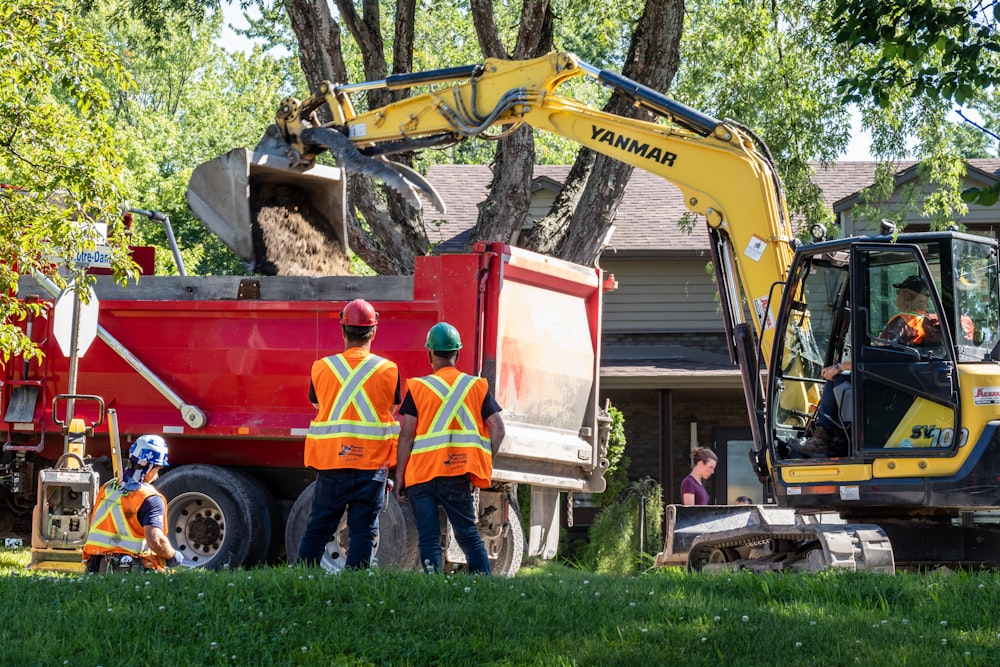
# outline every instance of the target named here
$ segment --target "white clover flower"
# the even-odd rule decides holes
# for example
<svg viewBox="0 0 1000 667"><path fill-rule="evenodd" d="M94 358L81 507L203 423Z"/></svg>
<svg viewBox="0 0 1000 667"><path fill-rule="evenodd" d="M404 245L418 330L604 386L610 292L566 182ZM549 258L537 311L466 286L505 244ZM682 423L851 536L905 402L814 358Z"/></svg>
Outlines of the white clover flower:
<svg viewBox="0 0 1000 667"><path fill-rule="evenodd" d="M713 617L715 622L719 622L721 619L721 617L717 615Z"/></svg>
<svg viewBox="0 0 1000 667"><path fill-rule="evenodd" d="M204 599L205 597L205 593L203 592L199 592L197 597L200 599Z"/></svg>
<svg viewBox="0 0 1000 667"><path fill-rule="evenodd" d="M465 587L464 588L464 592L468 593L469 592L471 591L471 587L467 586Z"/></svg>
<svg viewBox="0 0 1000 667"><path fill-rule="evenodd" d="M303 653L307 653L308 652L308 648L306 646L302 646L301 648L301 652Z"/></svg>
<svg viewBox="0 0 1000 667"><path fill-rule="evenodd" d="M741 619L743 622L747 622L749 621L749 617L747 615L743 615Z"/></svg>
<svg viewBox="0 0 1000 667"><path fill-rule="evenodd" d="M210 645L210 650L214 650L213 651L218 649L218 645L217 642L211 642Z"/></svg>
<svg viewBox="0 0 1000 667"><path fill-rule="evenodd" d="M636 605L636 603L634 602L630 602L629 605L631 607L635 607Z"/></svg>
<svg viewBox="0 0 1000 667"><path fill-rule="evenodd" d="M942 627L946 627L948 624L949 623L945 620L942 620L940 623Z"/></svg>
<svg viewBox="0 0 1000 667"><path fill-rule="evenodd" d="M160 605L158 609L159 609L160 612L165 611L166 609L165 605Z"/></svg>
<svg viewBox="0 0 1000 667"><path fill-rule="evenodd" d="M795 648L799 648L802 646L802 642L798 641L797 640L794 644Z"/></svg>
<svg viewBox="0 0 1000 667"><path fill-rule="evenodd" d="M642 633L646 633L648 632L648 628L642 628L641 631Z"/></svg>

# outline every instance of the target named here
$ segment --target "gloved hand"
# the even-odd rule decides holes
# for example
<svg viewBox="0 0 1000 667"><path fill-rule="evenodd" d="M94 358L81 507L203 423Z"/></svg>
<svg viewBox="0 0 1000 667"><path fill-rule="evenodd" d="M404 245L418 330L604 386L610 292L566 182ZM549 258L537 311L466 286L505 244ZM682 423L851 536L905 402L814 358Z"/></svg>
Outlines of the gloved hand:
<svg viewBox="0 0 1000 667"><path fill-rule="evenodd" d="M171 558L166 560L165 564L169 567L173 567L174 568L178 567L183 566L185 560L183 556L179 550L175 550L174 554Z"/></svg>

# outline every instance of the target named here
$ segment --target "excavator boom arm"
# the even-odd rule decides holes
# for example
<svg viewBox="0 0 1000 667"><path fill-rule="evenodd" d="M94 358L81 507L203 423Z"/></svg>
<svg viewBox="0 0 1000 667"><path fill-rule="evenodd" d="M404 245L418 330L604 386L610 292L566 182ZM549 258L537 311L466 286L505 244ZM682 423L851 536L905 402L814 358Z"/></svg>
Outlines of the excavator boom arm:
<svg viewBox="0 0 1000 667"><path fill-rule="evenodd" d="M565 137L593 150L663 177L681 189L687 208L705 217L712 230L721 275L717 276L731 308L729 328L744 326L743 308L750 309L753 328L763 345L762 358L769 357L771 316L768 304L774 284L785 279L792 256L791 233L779 179L764 146L747 129L717 120L623 76L582 63L574 54L554 52L539 58L521 61L489 59L482 64L421 73L394 75L384 80L345 85L324 84L304 103L290 98L283 102L276 119L288 143L304 159L312 159L328 147L329 142L315 143L318 110L325 104L334 120L326 126L343 134L363 156L381 155L418 146L492 136L499 128L524 124ZM656 122L613 115L562 95L556 90L569 80L585 74L667 121ZM426 86L429 91L359 114L349 99L351 93L374 88L400 89Z"/></svg>

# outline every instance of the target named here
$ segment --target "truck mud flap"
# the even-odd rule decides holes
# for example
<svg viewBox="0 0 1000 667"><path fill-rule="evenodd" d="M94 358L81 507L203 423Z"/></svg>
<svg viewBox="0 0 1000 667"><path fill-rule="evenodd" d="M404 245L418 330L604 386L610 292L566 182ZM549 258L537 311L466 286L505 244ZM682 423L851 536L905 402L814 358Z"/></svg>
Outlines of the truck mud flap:
<svg viewBox="0 0 1000 667"><path fill-rule="evenodd" d="M36 386L18 386L13 388L4 416L4 421L11 423L30 423L34 421L34 415L37 403L39 388Z"/></svg>

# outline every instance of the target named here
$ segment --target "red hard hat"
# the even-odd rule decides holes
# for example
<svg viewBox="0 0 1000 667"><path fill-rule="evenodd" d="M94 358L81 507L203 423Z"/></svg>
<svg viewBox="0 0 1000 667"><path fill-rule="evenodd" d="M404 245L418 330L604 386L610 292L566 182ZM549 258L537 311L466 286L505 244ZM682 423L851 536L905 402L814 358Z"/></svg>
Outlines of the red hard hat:
<svg viewBox="0 0 1000 667"><path fill-rule="evenodd" d="M341 324L348 326L373 326L377 324L378 320L378 314L370 303L362 299L355 299L347 304L341 312L340 315Z"/></svg>

